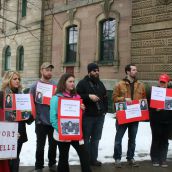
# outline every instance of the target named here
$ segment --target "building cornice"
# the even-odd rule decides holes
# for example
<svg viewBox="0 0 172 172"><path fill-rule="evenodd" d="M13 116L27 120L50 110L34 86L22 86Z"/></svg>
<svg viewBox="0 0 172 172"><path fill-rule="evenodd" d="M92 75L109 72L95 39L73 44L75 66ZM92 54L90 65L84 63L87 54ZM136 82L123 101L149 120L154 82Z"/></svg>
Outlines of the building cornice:
<svg viewBox="0 0 172 172"><path fill-rule="evenodd" d="M103 0L89 0L85 1L82 1L76 2L72 4L68 4L60 5L60 6L57 4L58 5L54 4L54 6L53 10L49 10L49 9L46 10L44 15L46 16L48 15L52 15L52 13L55 14L64 12L70 10L74 8L77 8L85 6L92 5L98 3L103 2Z"/></svg>

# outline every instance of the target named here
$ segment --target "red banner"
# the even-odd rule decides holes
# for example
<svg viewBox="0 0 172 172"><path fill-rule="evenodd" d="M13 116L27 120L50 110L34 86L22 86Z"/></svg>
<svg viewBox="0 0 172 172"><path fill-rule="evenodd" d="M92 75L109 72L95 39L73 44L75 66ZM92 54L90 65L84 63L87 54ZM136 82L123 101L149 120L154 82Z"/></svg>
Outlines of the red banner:
<svg viewBox="0 0 172 172"><path fill-rule="evenodd" d="M149 114L147 101L146 99L143 99L139 100L133 100L130 104L126 102L120 102L115 104L116 106L117 113L116 114L117 119L119 124L124 124L138 121L142 121L149 120Z"/></svg>
<svg viewBox="0 0 172 172"><path fill-rule="evenodd" d="M80 140L83 138L82 127L82 108L81 110L82 99L74 98L69 98L59 97L58 104L58 126L59 136L59 140L63 141L64 140Z"/></svg>
<svg viewBox="0 0 172 172"><path fill-rule="evenodd" d="M2 114L0 119L3 121L22 121L27 120L29 119L31 115L35 118L36 114L35 107L33 99L33 96L30 94L5 94L4 96L4 100L3 105L4 103L3 109L1 109L1 114Z"/></svg>

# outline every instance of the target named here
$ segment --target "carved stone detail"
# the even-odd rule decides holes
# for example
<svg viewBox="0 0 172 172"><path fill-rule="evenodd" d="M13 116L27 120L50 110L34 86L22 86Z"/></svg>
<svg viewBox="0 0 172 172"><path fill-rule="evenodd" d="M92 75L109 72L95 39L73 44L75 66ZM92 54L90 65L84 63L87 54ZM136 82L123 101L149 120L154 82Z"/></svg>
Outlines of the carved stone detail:
<svg viewBox="0 0 172 172"><path fill-rule="evenodd" d="M67 11L68 17L68 19L71 25L73 24L74 19L76 11L76 8L72 9L71 9Z"/></svg>
<svg viewBox="0 0 172 172"><path fill-rule="evenodd" d="M114 0L104 0L103 4L102 2L101 4L103 12L104 13L106 18L110 17L109 16L110 11L111 7L112 4Z"/></svg>

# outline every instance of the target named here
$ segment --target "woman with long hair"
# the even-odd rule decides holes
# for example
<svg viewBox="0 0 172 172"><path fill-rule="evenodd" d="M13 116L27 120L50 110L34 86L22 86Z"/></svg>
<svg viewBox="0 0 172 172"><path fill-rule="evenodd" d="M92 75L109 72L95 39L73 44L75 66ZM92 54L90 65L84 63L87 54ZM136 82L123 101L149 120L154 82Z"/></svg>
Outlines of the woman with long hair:
<svg viewBox="0 0 172 172"><path fill-rule="evenodd" d="M7 71L3 77L2 80L2 90L0 93L0 108L3 109L3 100L5 97L5 95L12 94L21 94L22 92L21 78L19 73L16 71ZM17 158L9 161L10 169L11 172L18 172L19 170L19 163L20 161L19 157L22 147L23 143L27 141L27 139L26 128L25 123L31 124L33 122L33 118L31 115L30 118L28 120L24 121L22 121L18 122L18 134L19 140L18 138L17 153Z"/></svg>
<svg viewBox="0 0 172 172"><path fill-rule="evenodd" d="M89 162L88 154L85 149L83 142L84 141L65 141L59 140L58 135L58 124L57 126L58 116L57 112L58 106L58 101L59 97L72 98L80 98L80 97L76 92L75 85L74 80L75 82L75 78L73 74L67 74L67 73L62 75L57 85L57 89L56 93L52 98L50 104L50 120L54 129L54 139L57 141L59 150L59 161L57 169L58 172L69 172L69 165L68 161L69 151L70 145L72 145L78 153L80 160L82 172L91 172L91 170ZM81 108L82 109L84 110L85 107L82 103Z"/></svg>

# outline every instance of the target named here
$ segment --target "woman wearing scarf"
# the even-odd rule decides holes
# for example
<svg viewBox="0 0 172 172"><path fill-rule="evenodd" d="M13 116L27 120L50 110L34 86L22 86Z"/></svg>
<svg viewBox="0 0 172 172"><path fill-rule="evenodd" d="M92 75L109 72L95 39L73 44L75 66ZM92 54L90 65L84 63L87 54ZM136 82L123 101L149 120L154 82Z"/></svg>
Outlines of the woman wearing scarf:
<svg viewBox="0 0 172 172"><path fill-rule="evenodd" d="M22 92L21 78L19 73L16 71L10 71L6 72L2 79L2 90L0 93L0 108L3 109L3 101L5 97L5 95L10 94L21 94ZM27 141L27 136L25 123L30 124L33 122L33 118L31 115L30 118L27 120L23 121L19 121L18 124L18 134L19 140L18 138L17 153L17 158L15 159L9 160L10 172L18 172L19 170L19 164L20 160L19 157L22 147L23 143Z"/></svg>

